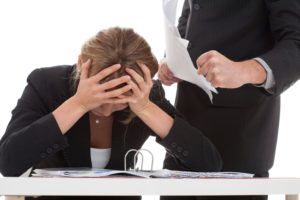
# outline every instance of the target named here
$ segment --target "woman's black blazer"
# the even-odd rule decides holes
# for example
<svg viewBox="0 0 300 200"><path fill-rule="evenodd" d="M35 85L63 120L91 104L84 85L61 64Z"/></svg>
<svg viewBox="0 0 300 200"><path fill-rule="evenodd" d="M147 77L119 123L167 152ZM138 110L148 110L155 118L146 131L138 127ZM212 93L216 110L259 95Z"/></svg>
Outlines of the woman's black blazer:
<svg viewBox="0 0 300 200"><path fill-rule="evenodd" d="M71 82L72 72L76 65L71 66L59 66L36 69L28 76L27 85L15 108L12 112L12 116L5 133L0 142L0 172L5 176L18 176L31 167L35 168L64 167L91 167L90 150L90 137L89 116L86 114L78 120L76 124L63 136L52 113L53 111L74 94L71 88ZM164 92L160 81L154 81L154 85L151 91L150 99L156 104L172 116L175 120L174 124L166 138L161 139L157 136L156 141L165 147L166 151L171 154L174 159L184 170L203 171L220 171L222 163L219 153L213 144L197 129L193 127L178 115L173 107L164 97ZM112 132L112 148L111 157L106 168L113 169L123 169L123 159L126 152L130 149L140 149L150 134L155 136L157 135L137 117L126 126L120 122L127 114L123 112L116 112ZM128 159L129 166L132 165L132 156Z"/></svg>

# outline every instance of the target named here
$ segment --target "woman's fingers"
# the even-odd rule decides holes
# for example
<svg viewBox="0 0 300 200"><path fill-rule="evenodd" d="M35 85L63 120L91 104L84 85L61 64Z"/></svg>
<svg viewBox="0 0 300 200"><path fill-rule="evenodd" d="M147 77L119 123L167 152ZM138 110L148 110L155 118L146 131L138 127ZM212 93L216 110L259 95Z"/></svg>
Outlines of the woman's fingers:
<svg viewBox="0 0 300 200"><path fill-rule="evenodd" d="M81 71L82 71L80 77L80 79L84 79L88 78L89 70L92 62L91 59L89 59L84 63L83 63Z"/></svg>
<svg viewBox="0 0 300 200"><path fill-rule="evenodd" d="M152 84L152 80L151 73L149 69L145 64L141 62L137 62L137 63L141 69L144 75L144 78L147 84Z"/></svg>
<svg viewBox="0 0 300 200"><path fill-rule="evenodd" d="M131 97L128 96L124 98L111 98L109 102L108 103L118 104L122 104L129 103L131 101Z"/></svg>
<svg viewBox="0 0 300 200"><path fill-rule="evenodd" d="M141 95L141 91L139 87L131 80L128 82L129 87L130 85L133 92L133 96L140 96Z"/></svg>
<svg viewBox="0 0 300 200"><path fill-rule="evenodd" d="M106 97L104 98L112 98L117 97L122 94L130 90L131 88L132 90L132 86L128 84L118 89L113 90L105 92L103 95Z"/></svg>
<svg viewBox="0 0 300 200"><path fill-rule="evenodd" d="M128 67L127 66L126 70L135 80L138 84L145 82L143 77L142 77L134 70Z"/></svg>
<svg viewBox="0 0 300 200"><path fill-rule="evenodd" d="M113 65L99 72L95 75L92 77L91 78L93 81L98 83L100 81L109 75L115 72L121 68L121 65L120 64L117 64Z"/></svg>
<svg viewBox="0 0 300 200"><path fill-rule="evenodd" d="M137 83L139 88L144 91L146 88L146 83L145 81L137 72L132 69L128 68L126 68L126 71L134 78Z"/></svg>
<svg viewBox="0 0 300 200"><path fill-rule="evenodd" d="M101 85L100 87L105 90L107 90L115 87L124 83L128 82L131 78L130 76L126 75L127 76L123 76L109 81L102 84Z"/></svg>
<svg viewBox="0 0 300 200"><path fill-rule="evenodd" d="M122 94L117 97L120 98L120 99L130 97L128 95L124 95Z"/></svg>

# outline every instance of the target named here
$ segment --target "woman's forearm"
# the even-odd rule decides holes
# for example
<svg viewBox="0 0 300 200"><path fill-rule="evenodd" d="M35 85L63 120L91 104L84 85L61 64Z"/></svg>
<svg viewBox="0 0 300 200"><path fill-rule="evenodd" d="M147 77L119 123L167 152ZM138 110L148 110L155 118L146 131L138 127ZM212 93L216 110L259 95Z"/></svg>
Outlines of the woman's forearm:
<svg viewBox="0 0 300 200"><path fill-rule="evenodd" d="M141 111L134 113L150 128L162 139L166 137L169 134L170 130L174 123L174 119L159 107L155 104L150 101L149 101L148 105Z"/></svg>
<svg viewBox="0 0 300 200"><path fill-rule="evenodd" d="M67 100L55 110L52 113L62 133L63 134L64 134L81 118L87 111L77 103L75 98L73 97L72 97Z"/></svg>

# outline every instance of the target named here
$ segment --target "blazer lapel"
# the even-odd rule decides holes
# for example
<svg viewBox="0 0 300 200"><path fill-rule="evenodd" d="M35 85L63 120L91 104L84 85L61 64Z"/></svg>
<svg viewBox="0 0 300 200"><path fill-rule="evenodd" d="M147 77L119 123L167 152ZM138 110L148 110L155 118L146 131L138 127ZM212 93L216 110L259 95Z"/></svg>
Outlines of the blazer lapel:
<svg viewBox="0 0 300 200"><path fill-rule="evenodd" d="M127 124L126 126L120 122L120 116L117 115L120 113L116 113L115 118L113 123L112 136L112 145L111 156L109 161L106 167L108 169L123 169L124 167L124 161L123 163L126 148L125 147L126 143L125 142L126 132Z"/></svg>
<svg viewBox="0 0 300 200"><path fill-rule="evenodd" d="M78 121L66 134L67 139L69 143L69 147L68 147L64 150L65 152L65 158L68 163L71 167L91 167L90 148L90 131L89 118L88 113L78 120Z"/></svg>

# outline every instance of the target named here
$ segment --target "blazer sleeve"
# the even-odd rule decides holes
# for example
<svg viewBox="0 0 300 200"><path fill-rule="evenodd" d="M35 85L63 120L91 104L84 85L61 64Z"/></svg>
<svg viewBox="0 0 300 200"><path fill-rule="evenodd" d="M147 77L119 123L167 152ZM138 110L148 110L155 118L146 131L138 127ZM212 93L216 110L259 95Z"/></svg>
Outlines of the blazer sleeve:
<svg viewBox="0 0 300 200"><path fill-rule="evenodd" d="M275 95L279 95L288 88L300 78L300 0L265 0L265 3L268 10L270 26L275 43L274 48L264 54L259 56L261 58L267 63L272 70L274 75L275 81Z"/></svg>
<svg viewBox="0 0 300 200"><path fill-rule="evenodd" d="M185 120L182 117L168 100L166 100L164 96L165 94L162 86L160 82L156 81L150 95L150 99L155 103L162 109L174 118L174 123L168 135L164 139L160 139L157 135L156 141L160 144L165 147L166 151L170 154L183 169L194 171L220 171L222 167L222 160L220 155L216 148L213 144L201 131L196 128L192 126Z"/></svg>
<svg viewBox="0 0 300 200"><path fill-rule="evenodd" d="M185 0L184 3L181 16L179 17L178 22L178 29L180 34L182 38L185 38L186 31L188 19L189 18L190 10L189 4L188 0Z"/></svg>
<svg viewBox="0 0 300 200"><path fill-rule="evenodd" d="M69 145L61 132L54 117L50 111L45 101L45 97L42 95L42 91L47 94L47 89L44 84L45 81L38 81L43 79L42 72L38 69L30 74L27 80L28 83L24 90L22 95L12 113L12 117L9 123L5 133L0 142L0 172L5 176L18 176L40 161L54 154Z"/></svg>

